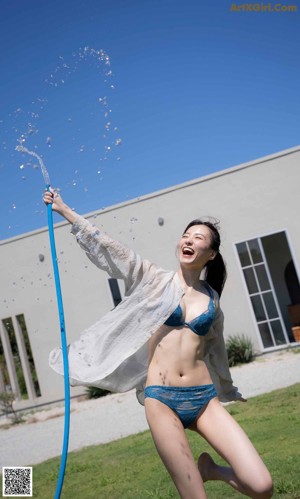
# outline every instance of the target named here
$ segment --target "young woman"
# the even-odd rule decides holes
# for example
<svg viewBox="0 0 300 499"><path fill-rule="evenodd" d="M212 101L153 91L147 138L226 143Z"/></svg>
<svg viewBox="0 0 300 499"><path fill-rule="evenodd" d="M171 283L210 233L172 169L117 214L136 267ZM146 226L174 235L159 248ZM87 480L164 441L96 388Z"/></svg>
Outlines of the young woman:
<svg viewBox="0 0 300 499"><path fill-rule="evenodd" d="M226 277L225 265L219 251L220 237L217 229L212 223L195 220L188 225L178 243L179 268L177 272L166 271L143 259L133 251L103 233L69 208L58 194L51 190L44 193L44 201L72 224L72 232L92 262L115 278L122 278L125 283L125 297L120 304L82 334L79 339L69 346L70 381L72 385L95 385L118 393L136 388L139 401L145 405L146 416L158 453L176 485L181 498L188 499L207 498L203 483L208 480L222 480L246 496L264 499L272 496L272 481L268 471L246 434L220 403L233 400L245 401L232 383L223 336L223 316L219 306L219 299ZM208 453L201 454L196 465L185 432L185 428L199 432L230 466L226 467L217 465ZM57 349L50 353L50 365L57 373L64 374L61 350ZM199 278L204 268L205 280Z"/></svg>

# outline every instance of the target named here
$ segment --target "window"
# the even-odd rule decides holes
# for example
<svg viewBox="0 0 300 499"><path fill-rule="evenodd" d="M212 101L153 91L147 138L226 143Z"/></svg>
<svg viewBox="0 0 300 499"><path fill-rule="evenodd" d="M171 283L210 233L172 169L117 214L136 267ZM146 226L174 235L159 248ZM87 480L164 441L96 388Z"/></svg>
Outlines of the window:
<svg viewBox="0 0 300 499"><path fill-rule="evenodd" d="M286 233L283 231L273 234L241 242L236 245L237 251L245 282L254 314L257 326L263 346L265 349L289 343L294 341L292 333L292 324L290 318L290 311L291 307L295 309L297 298L292 297L289 291L291 287L291 280L287 275L286 267L293 265L293 261ZM295 279L296 271L292 274L293 280L293 290L295 287ZM297 284L299 288L298 276L296 277Z"/></svg>
<svg viewBox="0 0 300 499"><path fill-rule="evenodd" d="M122 298L119 286L117 279L113 278L109 278L108 280L111 293L113 301L115 308L122 300Z"/></svg>
<svg viewBox="0 0 300 499"><path fill-rule="evenodd" d="M39 384L36 371L30 343L24 315L20 314L15 317L9 317L2 320L0 324L0 391L10 391L16 394L16 400L27 399L33 399L41 395Z"/></svg>

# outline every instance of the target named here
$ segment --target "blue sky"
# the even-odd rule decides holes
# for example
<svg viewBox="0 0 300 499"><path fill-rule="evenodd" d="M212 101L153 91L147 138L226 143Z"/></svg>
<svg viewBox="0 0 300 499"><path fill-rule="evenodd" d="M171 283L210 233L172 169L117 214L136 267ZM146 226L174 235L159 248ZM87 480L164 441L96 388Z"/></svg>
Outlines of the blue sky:
<svg viewBox="0 0 300 499"><path fill-rule="evenodd" d="M238 12L230 10L231 1L169 0L11 0L1 2L0 17L1 67L2 71L0 99L0 182L1 186L0 239L5 239L47 225L46 212L40 196L44 187L42 174L34 158L14 150L20 142L41 156L49 173L52 185L61 188L64 199L81 214L131 199L288 148L299 145L299 123L300 109L299 88L300 10L299 1L284 1L282 5L298 5L298 12ZM99 60L100 49L109 56L110 66Z"/></svg>

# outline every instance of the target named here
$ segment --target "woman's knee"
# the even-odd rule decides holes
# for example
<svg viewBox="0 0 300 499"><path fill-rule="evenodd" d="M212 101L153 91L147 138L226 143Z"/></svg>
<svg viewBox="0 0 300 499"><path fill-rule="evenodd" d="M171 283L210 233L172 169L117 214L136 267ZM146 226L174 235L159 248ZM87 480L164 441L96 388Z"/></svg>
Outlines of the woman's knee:
<svg viewBox="0 0 300 499"><path fill-rule="evenodd" d="M273 488L273 484L271 476L267 476L263 477L260 479L256 479L252 486L249 489L249 495L254 499L268 499L272 497L274 491Z"/></svg>
<svg viewBox="0 0 300 499"><path fill-rule="evenodd" d="M262 499L268 499L272 497L274 491L273 487L273 483L271 477L269 479L265 480L265 481L262 485L260 492L259 491L260 495L259 497Z"/></svg>

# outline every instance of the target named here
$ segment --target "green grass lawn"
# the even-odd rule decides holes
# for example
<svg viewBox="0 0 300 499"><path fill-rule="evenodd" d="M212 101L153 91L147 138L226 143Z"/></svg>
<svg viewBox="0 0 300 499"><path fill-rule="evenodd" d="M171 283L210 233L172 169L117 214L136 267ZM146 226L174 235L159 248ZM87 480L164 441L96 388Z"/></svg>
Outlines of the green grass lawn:
<svg viewBox="0 0 300 499"><path fill-rule="evenodd" d="M177 492L162 464L155 450L149 431L107 444L89 447L78 452L73 452L69 454L63 490L62 499L135 499L154 498L159 499L178 498ZM226 407L244 429L258 450L271 473L275 484L275 498L300 498L300 434L300 383L286 389L281 389L265 395L252 398L245 404L237 403ZM40 499L54 498L59 466L59 459L55 458L33 467L33 497ZM219 499L234 498L239 496L230 486L220 482L210 482L205 484L209 499ZM187 432L196 459L201 452L211 450L206 442L193 432ZM220 465L223 461L212 451L210 452Z"/></svg>

